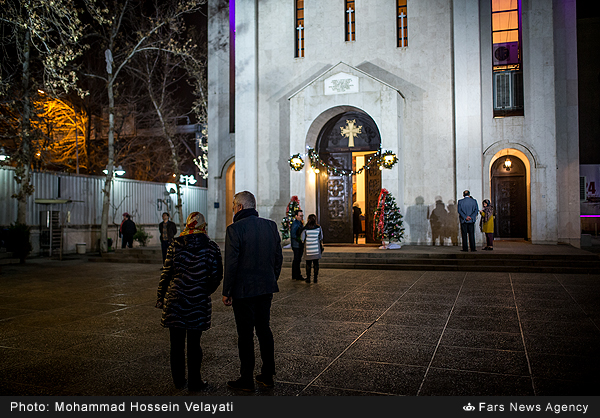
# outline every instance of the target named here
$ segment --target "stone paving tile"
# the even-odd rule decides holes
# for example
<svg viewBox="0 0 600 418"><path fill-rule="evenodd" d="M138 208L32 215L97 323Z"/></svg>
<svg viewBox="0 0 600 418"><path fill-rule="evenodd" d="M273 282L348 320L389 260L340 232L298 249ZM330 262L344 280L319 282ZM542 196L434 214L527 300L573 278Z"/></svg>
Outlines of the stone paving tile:
<svg viewBox="0 0 600 418"><path fill-rule="evenodd" d="M534 378L533 382L536 391L536 395L541 396L600 396L600 390L595 382L562 380L550 379Z"/></svg>
<svg viewBox="0 0 600 418"><path fill-rule="evenodd" d="M332 365L315 381L315 385L330 387L340 389L351 389L388 394L411 396L416 395L420 384L427 368L393 364L339 359Z"/></svg>
<svg viewBox="0 0 600 418"><path fill-rule="evenodd" d="M501 374L439 369L433 368L429 370L425 379L419 395L424 396L533 396L534 392L532 382L530 376L510 376Z"/></svg>
<svg viewBox="0 0 600 418"><path fill-rule="evenodd" d="M523 376L529 375L527 360L524 351L515 351L484 349L460 347L453 347L441 345L439 346L432 363L432 367L458 370L475 371Z"/></svg>
<svg viewBox="0 0 600 418"><path fill-rule="evenodd" d="M533 353L542 353L560 355L568 355L591 356L597 355L600 351L600 336L596 335L588 337L572 336L564 337L566 336L530 335L525 335L525 344L528 352Z"/></svg>
<svg viewBox="0 0 600 418"><path fill-rule="evenodd" d="M350 346L341 356L341 360L351 359L394 364L428 367L435 350L435 345L412 344L386 340L368 339L361 338Z"/></svg>
<svg viewBox="0 0 600 418"><path fill-rule="evenodd" d="M515 333L520 333L520 329L518 321L516 319L496 318L492 317L472 316L452 316L448 323L448 329L455 329L479 331Z"/></svg>
<svg viewBox="0 0 600 418"><path fill-rule="evenodd" d="M523 339L520 333L490 332L472 330L446 329L441 340L441 344L445 346L492 349L501 350L524 351Z"/></svg>
<svg viewBox="0 0 600 418"><path fill-rule="evenodd" d="M600 336L600 329L591 320L575 321L551 321L545 318L538 320L525 319L521 318L521 322L524 335L531 335L564 336L571 336L575 337L580 336Z"/></svg>
<svg viewBox="0 0 600 418"><path fill-rule="evenodd" d="M373 339L374 340L386 340L400 343L401 344L408 343L415 344L434 345L438 343L443 331L443 327L428 327L420 325L416 326L405 326L378 321L374 324L361 336L361 340Z"/></svg>
<svg viewBox="0 0 600 418"><path fill-rule="evenodd" d="M531 364L532 374L534 378L556 379L561 380L584 381L597 387L598 377L600 374L600 359L596 356L572 356L551 354L539 353L528 353L529 360Z"/></svg>

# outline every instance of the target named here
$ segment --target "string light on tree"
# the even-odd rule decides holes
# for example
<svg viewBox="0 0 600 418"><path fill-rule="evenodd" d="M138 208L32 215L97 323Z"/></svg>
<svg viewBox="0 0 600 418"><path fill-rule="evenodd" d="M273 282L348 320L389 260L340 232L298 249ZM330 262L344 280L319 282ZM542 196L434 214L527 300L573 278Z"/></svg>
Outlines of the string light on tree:
<svg viewBox="0 0 600 418"><path fill-rule="evenodd" d="M402 216L393 196L385 188L381 190L378 200L378 205L374 215L373 224L373 236L375 240L381 240L382 242L380 249L397 249L401 248L398 244L403 237L404 233Z"/></svg>
<svg viewBox="0 0 600 418"><path fill-rule="evenodd" d="M292 223L298 211L301 210L299 201L298 196L292 196L292 197L286 209L286 217L283 218L281 224L282 225L280 230L282 234L282 240L286 240L286 239L290 238L290 231Z"/></svg>

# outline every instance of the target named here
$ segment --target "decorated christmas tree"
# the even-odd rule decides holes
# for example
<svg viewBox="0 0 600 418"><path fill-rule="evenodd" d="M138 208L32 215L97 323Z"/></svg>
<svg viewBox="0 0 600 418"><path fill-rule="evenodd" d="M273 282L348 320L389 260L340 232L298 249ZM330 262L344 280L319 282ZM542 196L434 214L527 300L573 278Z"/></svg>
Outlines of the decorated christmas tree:
<svg viewBox="0 0 600 418"><path fill-rule="evenodd" d="M286 239L290 238L290 231L292 223L293 222L298 211L301 210L299 200L297 196L292 196L292 197L286 209L286 217L282 218L281 226L282 240L286 240Z"/></svg>
<svg viewBox="0 0 600 418"><path fill-rule="evenodd" d="M402 239L404 232L402 216L394 198L386 189L382 189L378 199L378 205L374 217L373 235L375 240L381 240L383 244L382 248L401 248L397 244ZM384 244L387 240L389 245Z"/></svg>

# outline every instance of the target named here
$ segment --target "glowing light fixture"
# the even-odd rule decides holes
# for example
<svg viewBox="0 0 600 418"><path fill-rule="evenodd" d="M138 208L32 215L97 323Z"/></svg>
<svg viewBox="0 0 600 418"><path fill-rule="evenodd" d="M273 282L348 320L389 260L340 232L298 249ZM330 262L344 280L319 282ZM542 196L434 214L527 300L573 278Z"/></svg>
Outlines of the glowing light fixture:
<svg viewBox="0 0 600 418"><path fill-rule="evenodd" d="M507 170L505 171L510 171L512 164L511 160L507 157L506 158L504 162L504 168Z"/></svg>
<svg viewBox="0 0 600 418"><path fill-rule="evenodd" d="M126 173L125 169L124 171L121 165L113 169L113 174L117 176L122 176ZM104 174L108 174L108 170L104 168L103 172Z"/></svg>
<svg viewBox="0 0 600 418"><path fill-rule="evenodd" d="M294 154L289 160L290 167L295 171L301 171L304 166L304 162L300 155L301 154Z"/></svg>

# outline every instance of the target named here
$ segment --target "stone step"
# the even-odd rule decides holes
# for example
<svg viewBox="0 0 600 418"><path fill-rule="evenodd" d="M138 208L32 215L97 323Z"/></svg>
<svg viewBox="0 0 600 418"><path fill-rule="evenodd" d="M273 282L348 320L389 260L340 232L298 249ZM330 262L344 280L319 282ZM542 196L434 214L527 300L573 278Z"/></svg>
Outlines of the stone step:
<svg viewBox="0 0 600 418"><path fill-rule="evenodd" d="M329 252L325 251L320 262L320 268L339 269L395 270L465 271L499 272L556 273L560 274L571 273L587 274L600 272L600 259L597 255L573 254L564 255L550 254L493 254L481 251L476 254L471 253L443 254L386 252ZM162 264L161 249L136 248L122 250L100 256L89 256L88 260L99 262L130 263ZM290 268L292 263L293 256L291 250L284 250L284 260L283 267Z"/></svg>

